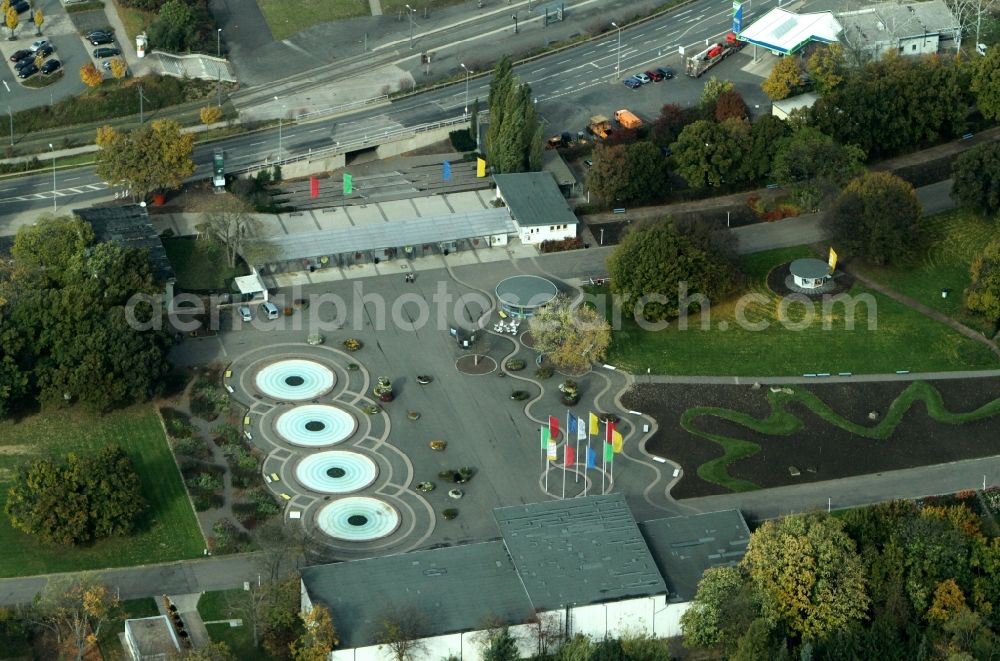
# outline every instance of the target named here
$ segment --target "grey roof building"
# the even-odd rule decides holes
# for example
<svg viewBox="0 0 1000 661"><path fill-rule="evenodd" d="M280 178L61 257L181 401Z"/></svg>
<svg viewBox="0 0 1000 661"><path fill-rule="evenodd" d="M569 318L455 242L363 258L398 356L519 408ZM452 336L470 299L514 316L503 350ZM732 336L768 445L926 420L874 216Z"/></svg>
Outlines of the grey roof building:
<svg viewBox="0 0 1000 661"><path fill-rule="evenodd" d="M128 205L108 207L95 207L73 210L73 214L90 224L94 230L95 240L102 242L111 242L126 248L144 249L148 251L154 277L163 282L175 280L175 272L168 259L160 237L152 225L146 208L136 204Z"/></svg>
<svg viewBox="0 0 1000 661"><path fill-rule="evenodd" d="M689 601L694 598L698 583L704 571L711 567L734 565L743 558L750 536L750 532L742 515L737 509L717 512L652 520L638 525L660 572L666 577L672 597L680 601Z"/></svg>
<svg viewBox="0 0 1000 661"><path fill-rule="evenodd" d="M535 608L545 610L664 593L667 587L621 494L608 495L514 506L495 509L494 515L504 541L531 601Z"/></svg>
<svg viewBox="0 0 1000 661"><path fill-rule="evenodd" d="M843 29L839 40L849 48L867 52L878 59L890 50L903 55L919 55L939 52L942 41L957 39L961 33L960 23L942 0L930 0L911 4L882 3L864 9L834 14Z"/></svg>
<svg viewBox="0 0 1000 661"><path fill-rule="evenodd" d="M560 225L576 225L578 221L559 189L555 176L550 171L533 172L493 175L500 196L506 203L515 222L522 227Z"/></svg>
<svg viewBox="0 0 1000 661"><path fill-rule="evenodd" d="M425 624L432 629L424 635L435 635L477 629L496 619L518 624L532 616L531 604L502 541L493 541L305 568L300 571L311 601L323 603L331 610L343 648L370 644L377 640L385 618L392 615L427 612L430 616Z"/></svg>

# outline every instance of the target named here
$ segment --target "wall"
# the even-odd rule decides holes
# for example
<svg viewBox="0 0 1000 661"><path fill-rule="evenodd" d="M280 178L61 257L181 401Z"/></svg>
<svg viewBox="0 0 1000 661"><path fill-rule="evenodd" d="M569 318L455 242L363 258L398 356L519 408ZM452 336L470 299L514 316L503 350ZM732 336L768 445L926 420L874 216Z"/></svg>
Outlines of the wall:
<svg viewBox="0 0 1000 661"><path fill-rule="evenodd" d="M531 245L535 245L547 240L561 240L567 238L572 238L577 236L578 224L569 224L564 228L560 229L559 226L540 226L520 227L515 218L515 224L519 229L519 237L522 243Z"/></svg>
<svg viewBox="0 0 1000 661"><path fill-rule="evenodd" d="M338 154L315 159L305 159L285 164L281 166L283 178L287 179L301 177L315 174L328 172L346 167L346 154Z"/></svg>
<svg viewBox="0 0 1000 661"><path fill-rule="evenodd" d="M456 124L418 133L408 138L379 145L376 151L378 158L382 159L398 155L416 149L428 146L449 138L449 134L454 131L469 127L463 124ZM447 151L453 150L449 144Z"/></svg>

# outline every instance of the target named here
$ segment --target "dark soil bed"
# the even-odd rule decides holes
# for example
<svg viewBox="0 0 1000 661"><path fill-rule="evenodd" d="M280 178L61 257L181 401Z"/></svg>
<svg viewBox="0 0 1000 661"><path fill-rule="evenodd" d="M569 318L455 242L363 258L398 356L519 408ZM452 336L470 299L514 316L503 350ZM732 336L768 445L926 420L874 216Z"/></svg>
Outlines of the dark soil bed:
<svg viewBox="0 0 1000 661"><path fill-rule="evenodd" d="M961 425L950 425L933 420L920 400L911 407L890 437L882 441L863 438L831 425L798 402L787 408L804 423L800 432L787 436L759 434L735 423L712 416L699 416L693 423L702 431L758 443L760 452L729 465L729 474L766 488L854 476L1000 454L1000 438L995 434L999 420L989 418ZM698 478L698 466L723 455L720 445L684 430L679 423L683 412L691 407L710 406L730 409L764 419L771 410L766 397L767 385L755 390L750 386L671 384L640 384L622 398L625 406L654 416L659 424L658 432L645 443L648 452L674 460L683 466L685 476L671 493L679 499L726 493L725 488ZM814 385L808 388L842 417L870 427L876 424L868 419L869 411L884 415L890 405L909 384L905 382ZM968 412L1000 397L1000 378L930 381L940 393L945 407L952 412ZM790 465L801 471L797 477L789 474Z"/></svg>

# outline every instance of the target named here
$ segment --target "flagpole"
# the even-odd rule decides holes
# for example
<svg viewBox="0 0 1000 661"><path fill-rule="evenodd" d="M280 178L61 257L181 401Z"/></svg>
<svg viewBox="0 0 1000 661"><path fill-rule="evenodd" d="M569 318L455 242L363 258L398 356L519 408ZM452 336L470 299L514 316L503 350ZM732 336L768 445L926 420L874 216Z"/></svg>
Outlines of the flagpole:
<svg viewBox="0 0 1000 661"><path fill-rule="evenodd" d="M602 496L606 490L605 484L606 472L607 468L606 455L606 451L604 447L604 443L603 440L601 444L602 456ZM607 428L607 421L605 424Z"/></svg>
<svg viewBox="0 0 1000 661"><path fill-rule="evenodd" d="M579 449L580 435L579 433L581 421L578 416L577 421L577 432L575 442L575 459L579 459ZM579 472L574 470L574 477L575 475L574 483L578 483L579 479Z"/></svg>
<svg viewBox="0 0 1000 661"><path fill-rule="evenodd" d="M563 474L562 495L562 499L565 499L566 472L567 463L566 458L566 448L568 445L564 447L564 459Z"/></svg>
<svg viewBox="0 0 1000 661"><path fill-rule="evenodd" d="M544 490L547 496L548 494L548 475L549 471L548 463L546 460L546 465L544 468Z"/></svg>

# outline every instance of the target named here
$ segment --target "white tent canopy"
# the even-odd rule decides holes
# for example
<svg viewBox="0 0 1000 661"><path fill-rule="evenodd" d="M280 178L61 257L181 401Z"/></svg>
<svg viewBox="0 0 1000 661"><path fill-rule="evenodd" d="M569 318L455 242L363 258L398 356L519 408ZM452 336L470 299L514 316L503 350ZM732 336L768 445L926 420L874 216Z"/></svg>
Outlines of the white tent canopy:
<svg viewBox="0 0 1000 661"><path fill-rule="evenodd" d="M244 276L237 276L234 280L239 292L244 295L248 295L253 297L261 293L263 294L263 300L267 300L268 296L268 292L266 287L263 283L255 269L251 274Z"/></svg>
<svg viewBox="0 0 1000 661"><path fill-rule="evenodd" d="M778 8L774 8L744 30L739 35L740 40L763 47L775 52L787 55L793 53L810 41L818 41L824 43L832 43L837 41L842 28L840 24L831 12L822 12L798 14Z"/></svg>

